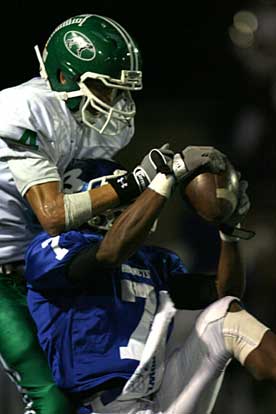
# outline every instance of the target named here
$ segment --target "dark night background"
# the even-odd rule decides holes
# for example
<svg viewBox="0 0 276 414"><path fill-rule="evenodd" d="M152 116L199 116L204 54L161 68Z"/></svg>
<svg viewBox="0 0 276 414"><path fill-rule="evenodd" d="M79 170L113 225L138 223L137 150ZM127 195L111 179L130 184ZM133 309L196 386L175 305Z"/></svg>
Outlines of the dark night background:
<svg viewBox="0 0 276 414"><path fill-rule="evenodd" d="M244 301L248 309L257 317L276 331L276 311L274 295L276 284L275 264L276 236L275 212L276 208L275 182L276 172L275 136L276 122L276 1L193 1L189 2L111 1L100 2L80 1L70 5L64 2L40 2L14 1L1 9L1 70L0 85L1 89L23 82L38 74L38 65L33 47L37 44L42 48L49 35L59 23L77 14L94 13L111 17L125 27L136 40L142 52L144 89L134 95L137 107L136 134L129 146L117 156L129 168L133 168L150 149L169 141L173 149L180 150L189 145L213 145L227 154L249 184L248 192L252 206L245 223L257 233L255 238L241 244L247 268L247 289ZM151 241L177 251L191 270L211 272L215 269L219 246L217 230L188 211L176 193L161 216L158 229ZM269 383L256 383L237 362L233 362L227 369L225 380L214 410L214 414L276 414L276 392ZM0 374L0 414L21 414L22 407L14 387L4 376ZM193 314L187 313L187 319L192 320Z"/></svg>

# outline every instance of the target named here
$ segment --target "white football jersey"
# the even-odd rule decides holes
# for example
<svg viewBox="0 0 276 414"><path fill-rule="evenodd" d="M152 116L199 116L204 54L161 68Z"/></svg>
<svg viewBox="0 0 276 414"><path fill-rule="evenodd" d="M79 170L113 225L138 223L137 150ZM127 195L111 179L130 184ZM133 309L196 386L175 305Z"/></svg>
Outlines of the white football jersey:
<svg viewBox="0 0 276 414"><path fill-rule="evenodd" d="M67 166L73 158L103 158L110 159L121 149L128 144L134 133L134 126L133 122L117 136L102 134L80 122L78 122L66 105L48 86L47 82L40 78L34 78L27 82L11 88L5 89L0 92L0 135L0 264L22 259L27 245L40 228L35 221L32 213L23 197L27 190L35 184L52 181L62 181L62 177Z"/></svg>

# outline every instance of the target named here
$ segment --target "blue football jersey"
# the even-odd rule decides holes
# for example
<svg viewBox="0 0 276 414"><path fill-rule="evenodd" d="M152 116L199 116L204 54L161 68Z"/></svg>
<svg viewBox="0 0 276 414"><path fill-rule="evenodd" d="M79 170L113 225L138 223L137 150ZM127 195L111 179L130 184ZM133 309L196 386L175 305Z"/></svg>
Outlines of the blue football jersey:
<svg viewBox="0 0 276 414"><path fill-rule="evenodd" d="M39 342L46 354L56 382L60 387L74 393L87 391L113 378L122 378L129 381L128 391L136 392L134 377L140 377L149 370L148 360L155 368L157 361L153 358L158 346L153 345L155 335L151 334L151 343L146 346L149 341L150 333L154 325L160 336L165 336L161 329L160 320L154 324L156 316L160 317L160 292L166 292L168 277L175 272L186 274L186 268L178 256L166 249L150 246L143 246L128 260L119 267L111 269L103 268L86 269L90 282L83 288L78 288L67 279L66 275L68 264L77 253L94 243L98 244L103 236L94 233L74 231L70 231L52 238L46 233L41 233L34 239L26 253L26 275L28 290L28 303L31 314L37 326ZM156 388L158 382L153 375L149 380L143 393L147 394ZM170 324L164 322L164 330L168 333ZM142 360L146 361L144 367L140 366Z"/></svg>

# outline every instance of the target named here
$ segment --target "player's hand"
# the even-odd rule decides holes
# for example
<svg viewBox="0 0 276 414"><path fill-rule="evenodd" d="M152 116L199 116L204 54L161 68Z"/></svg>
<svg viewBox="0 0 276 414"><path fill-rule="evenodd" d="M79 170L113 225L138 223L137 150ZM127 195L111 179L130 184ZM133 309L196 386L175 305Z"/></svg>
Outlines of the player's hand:
<svg viewBox="0 0 276 414"><path fill-rule="evenodd" d="M209 171L213 173L218 173L224 171L226 167L226 156L221 152L215 148L211 146L188 146L182 151L174 155L173 164L173 170L177 181L181 181L196 175L201 172L205 171Z"/></svg>
<svg viewBox="0 0 276 414"><path fill-rule="evenodd" d="M174 182L175 180L173 176L172 166L174 153L169 148L169 144L164 144L161 148L153 149L144 157L139 165L131 172L118 177L113 177L107 180L107 181L115 190L120 200L121 204L127 204L138 196L142 192L146 189L159 172L169 176ZM167 197L168 190L165 191Z"/></svg>
<svg viewBox="0 0 276 414"><path fill-rule="evenodd" d="M250 208L250 201L246 191L247 191L248 186L248 182L245 180L240 180L239 182L238 197L238 201L237 206L235 210L232 214L227 220L225 224L234 227L241 224L245 218Z"/></svg>
<svg viewBox="0 0 276 414"><path fill-rule="evenodd" d="M252 238L255 234L255 232L241 228L241 225L249 211L251 205L249 197L247 193L248 183L246 180L242 180L240 179L239 183L238 196L238 200L236 208L232 214L220 227L220 235L223 240L228 241L237 241L240 239L248 239ZM239 178L241 178L241 174L239 172Z"/></svg>
<svg viewBox="0 0 276 414"><path fill-rule="evenodd" d="M134 169L133 173L142 185L143 189L147 187L159 172L163 173L167 175L173 175L173 169L172 171L174 153L169 147L169 143L165 143L162 147L153 149L143 158L140 164Z"/></svg>

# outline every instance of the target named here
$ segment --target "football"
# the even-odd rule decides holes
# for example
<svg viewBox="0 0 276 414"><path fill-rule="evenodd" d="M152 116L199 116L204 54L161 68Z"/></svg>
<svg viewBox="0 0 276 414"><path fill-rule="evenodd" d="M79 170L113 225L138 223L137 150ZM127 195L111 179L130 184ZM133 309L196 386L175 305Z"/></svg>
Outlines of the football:
<svg viewBox="0 0 276 414"><path fill-rule="evenodd" d="M197 214L205 220L219 225L229 218L237 206L239 182L238 174L230 162L228 160L226 170L221 173L217 174L209 172L204 172L198 175L190 181L187 185L181 184L179 186L181 196L189 207Z"/></svg>

